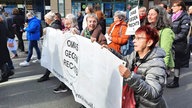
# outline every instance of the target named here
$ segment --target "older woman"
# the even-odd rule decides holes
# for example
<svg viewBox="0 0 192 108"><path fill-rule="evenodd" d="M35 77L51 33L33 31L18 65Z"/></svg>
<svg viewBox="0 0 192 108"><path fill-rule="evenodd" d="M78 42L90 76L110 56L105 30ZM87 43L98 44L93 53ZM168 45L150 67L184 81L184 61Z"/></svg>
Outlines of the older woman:
<svg viewBox="0 0 192 108"><path fill-rule="evenodd" d="M173 44L175 48L175 62L174 77L173 81L168 84L167 87L170 88L174 88L179 87L179 81L180 69L184 67L189 67L189 62L190 56L189 47L187 41L187 37L190 27L190 18L186 10L186 7L184 2L182 1L175 1L177 2L173 2L172 9L173 14L172 17L172 29L175 34L175 38Z"/></svg>
<svg viewBox="0 0 192 108"><path fill-rule="evenodd" d="M107 42L105 37L102 32L102 29L99 23L98 22L98 17L94 14L88 14L86 19L87 23L87 27L82 31L81 35L89 39L91 39L92 42L95 41L101 45L107 45ZM86 107L82 105L80 108L86 108Z"/></svg>
<svg viewBox="0 0 192 108"><path fill-rule="evenodd" d="M159 6L153 6L155 7L151 7L148 12L147 18L145 22L145 25L150 25L152 27L157 29L159 33L160 39L158 45L165 50L166 54L165 58L164 59L166 65L167 71L168 76L170 74L169 70L174 68L175 64L174 63L174 56L172 47L175 36L175 35L172 30L171 27L170 23L171 23L167 17L167 13L165 9L163 7Z"/></svg>
<svg viewBox="0 0 192 108"><path fill-rule="evenodd" d="M59 15L59 13L55 14L55 13L51 11L49 12L44 16L45 22L49 25L47 26L55 29L60 29L61 30L62 29L61 24L61 22L59 20L55 19L56 15L60 16ZM46 71L44 75L39 79L36 81L41 82L49 80L49 76L51 72L47 69L46 70Z"/></svg>
<svg viewBox="0 0 192 108"><path fill-rule="evenodd" d="M120 48L123 45L127 43L129 37L127 36L129 35L125 35L125 34L127 27L126 22L124 21L126 17L124 12L122 11L116 11L114 15L114 21L111 25L108 31L108 35L110 36L109 40L111 40L111 44L110 42L109 47L115 50L120 53L121 53Z"/></svg>
<svg viewBox="0 0 192 108"><path fill-rule="evenodd" d="M130 92L129 96L134 94L134 96L130 99L130 98L125 101L132 101L132 105L137 108L166 108L166 105L164 100L162 96L163 94L163 88L166 81L165 63L164 62L165 53L163 49L156 47L157 42L159 41L159 37L158 33L155 28L151 28L150 26L142 26L136 30L135 36L133 41L134 45L134 52L131 53L131 55L123 56L118 53L115 52L117 51L112 50L112 52L120 58L126 61L127 62L127 66L123 65L123 64L119 66L119 71L121 75L124 79L124 82L128 85L130 89L128 89L134 92Z"/></svg>
<svg viewBox="0 0 192 108"><path fill-rule="evenodd" d="M74 34L78 34L79 36L80 32L78 27L77 18L72 14L67 14L64 20L65 29L62 31L66 32L70 32Z"/></svg>
<svg viewBox="0 0 192 108"><path fill-rule="evenodd" d="M102 45L103 44L107 44L106 39L102 33L102 31L101 27L98 23L98 19L96 15L94 14L90 14L88 15L87 16L87 20L86 18L87 22L87 27L82 31L81 35L87 38L91 39L91 41L95 41Z"/></svg>
<svg viewBox="0 0 192 108"><path fill-rule="evenodd" d="M64 21L65 29L63 31L65 32L63 33L68 32L75 34L80 34L80 32L78 28L78 25L76 17L72 14L67 14ZM58 87L54 89L54 93L59 93L68 91L69 89L62 81L61 83Z"/></svg>

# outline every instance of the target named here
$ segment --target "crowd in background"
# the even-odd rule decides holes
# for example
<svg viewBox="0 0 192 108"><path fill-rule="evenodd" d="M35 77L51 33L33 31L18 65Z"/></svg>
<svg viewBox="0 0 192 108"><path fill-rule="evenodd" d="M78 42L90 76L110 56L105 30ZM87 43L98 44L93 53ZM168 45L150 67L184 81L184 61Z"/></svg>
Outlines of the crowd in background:
<svg viewBox="0 0 192 108"><path fill-rule="evenodd" d="M85 15L78 11L78 15L68 14L63 19L59 13L55 13L51 11L47 13L44 17L47 27L51 27L62 31L80 35L93 41L97 42L102 46L108 49L118 57L126 61L128 64L127 66L119 65L119 71L124 79L124 84L123 89L127 83L129 90L133 90L135 98L133 99L135 103L132 103L126 100L123 108L127 108L125 103L127 102L135 107L144 107L167 108L166 103L162 96L164 85L168 88L174 88L179 87L179 79L181 68L189 67L189 62L192 49L192 34L191 30L192 14L192 5L187 9L183 1L175 1L170 7L163 3L150 7L147 11L146 7L139 7L139 15L141 27L140 26L134 35L127 35L126 32L129 21L129 17L128 13L132 8L129 4L126 11L116 11L113 17L114 21L106 32L106 22L105 15L98 4L94 7L88 5L85 9ZM12 59L19 57L17 51L26 52L23 40L23 34L25 31L28 42L27 59L19 64L21 66L29 66L31 58L33 54L33 48L35 48L37 55L37 59L33 61L33 63L40 62L41 56L41 51L37 43L45 32L42 27L41 22L35 15L34 13L29 11L25 16L21 15L16 7L12 12L12 15L8 15L5 11L0 13L0 60L1 78L0 82L8 81L8 78L14 74L14 67L12 61ZM69 89L62 81L58 88L54 89L54 93L67 92ZM47 68L45 74L37 82L41 82L49 80L50 71ZM8 43L12 43L15 39L15 35L18 40L17 44L18 48L14 49L10 49ZM130 52L125 55L122 54L121 47L127 44L130 46L126 49ZM171 75L174 73L173 81L167 83L167 78ZM14 53L11 58L9 52ZM130 96L131 94L126 95Z"/></svg>

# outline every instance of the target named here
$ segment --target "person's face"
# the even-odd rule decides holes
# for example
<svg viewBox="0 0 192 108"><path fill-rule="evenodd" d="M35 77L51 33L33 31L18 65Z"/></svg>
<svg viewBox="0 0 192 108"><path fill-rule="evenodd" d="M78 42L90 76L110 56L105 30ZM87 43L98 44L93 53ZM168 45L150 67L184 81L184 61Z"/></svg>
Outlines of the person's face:
<svg viewBox="0 0 192 108"><path fill-rule="evenodd" d="M64 23L65 27L69 29L70 28L72 27L72 24L70 20L66 19L65 18Z"/></svg>
<svg viewBox="0 0 192 108"><path fill-rule="evenodd" d="M150 9L148 13L147 18L149 23L155 23L157 20L158 13L153 9Z"/></svg>
<svg viewBox="0 0 192 108"><path fill-rule="evenodd" d="M166 9L167 13L171 13L171 8L169 7L167 7L167 11Z"/></svg>
<svg viewBox="0 0 192 108"><path fill-rule="evenodd" d="M192 14L192 6L190 6L189 9L189 14Z"/></svg>
<svg viewBox="0 0 192 108"><path fill-rule="evenodd" d="M88 10L88 6L87 8L86 6L85 13L90 13L89 8Z"/></svg>
<svg viewBox="0 0 192 108"><path fill-rule="evenodd" d="M45 17L46 18L44 18L46 23L49 25L51 22L51 20Z"/></svg>
<svg viewBox="0 0 192 108"><path fill-rule="evenodd" d="M114 16L114 22L119 22L121 20L117 17L119 16Z"/></svg>
<svg viewBox="0 0 192 108"><path fill-rule="evenodd" d="M176 13L182 9L182 7L177 5L176 3L172 5L172 12L175 13Z"/></svg>
<svg viewBox="0 0 192 108"><path fill-rule="evenodd" d="M89 31L94 30L96 28L97 24L97 20L93 17L89 17L87 20L87 26Z"/></svg>
<svg viewBox="0 0 192 108"><path fill-rule="evenodd" d="M56 14L54 17L55 20L59 20L59 18Z"/></svg>
<svg viewBox="0 0 192 108"><path fill-rule="evenodd" d="M145 9L141 8L140 10L139 8L139 16L145 16L146 14L146 13Z"/></svg>
<svg viewBox="0 0 192 108"><path fill-rule="evenodd" d="M149 46L153 45L151 44L151 40L149 39L147 39L145 32L139 32L141 33L136 33L133 41L134 45L134 50L139 53L143 53L148 51L146 50L149 50Z"/></svg>

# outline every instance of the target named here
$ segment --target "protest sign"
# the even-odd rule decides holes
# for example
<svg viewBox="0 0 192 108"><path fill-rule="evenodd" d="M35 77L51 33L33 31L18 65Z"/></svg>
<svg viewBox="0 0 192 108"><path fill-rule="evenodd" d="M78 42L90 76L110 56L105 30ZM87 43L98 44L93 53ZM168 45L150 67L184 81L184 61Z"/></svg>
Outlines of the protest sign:
<svg viewBox="0 0 192 108"><path fill-rule="evenodd" d="M126 31L126 35L134 35L136 30L140 27L140 23L139 14L138 6L136 6L136 7L132 9L129 13L129 19L128 26Z"/></svg>

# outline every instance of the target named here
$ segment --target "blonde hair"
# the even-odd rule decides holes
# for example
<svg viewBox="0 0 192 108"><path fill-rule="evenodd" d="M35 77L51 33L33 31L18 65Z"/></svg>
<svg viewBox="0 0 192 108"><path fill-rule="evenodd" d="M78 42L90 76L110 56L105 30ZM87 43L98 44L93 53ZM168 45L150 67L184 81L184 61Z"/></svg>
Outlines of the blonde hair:
<svg viewBox="0 0 192 108"><path fill-rule="evenodd" d="M54 20L55 14L55 13L51 11L47 13L44 17L51 20Z"/></svg>

